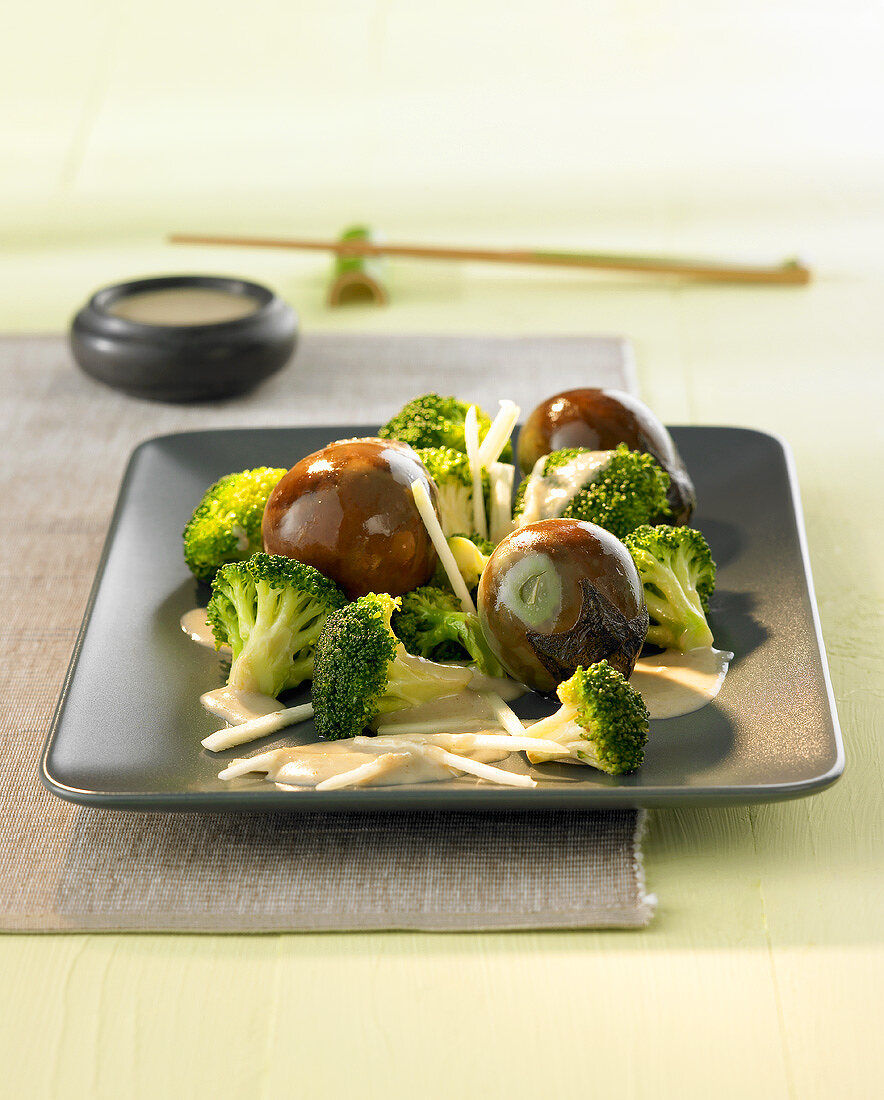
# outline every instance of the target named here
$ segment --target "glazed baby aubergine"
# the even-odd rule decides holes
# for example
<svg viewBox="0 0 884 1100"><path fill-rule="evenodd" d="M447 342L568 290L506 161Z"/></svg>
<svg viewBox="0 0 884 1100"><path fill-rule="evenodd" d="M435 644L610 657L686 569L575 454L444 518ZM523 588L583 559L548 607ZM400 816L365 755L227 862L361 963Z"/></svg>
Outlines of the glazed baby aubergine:
<svg viewBox="0 0 884 1100"><path fill-rule="evenodd" d="M339 585L351 601L372 591L397 596L429 582L438 558L414 501L411 485L414 480L422 480L435 506L437 489L412 447L395 441L368 438L334 442L299 462L286 473L270 495L264 513L262 529L266 553L285 555L312 566Z"/></svg>
<svg viewBox="0 0 884 1100"><path fill-rule="evenodd" d="M495 656L514 678L537 691L548 694L578 669L604 659L626 678L630 676L646 636L649 620L638 572L627 548L609 532L591 523L572 519L546 519L518 529L497 546L482 574L477 596L480 622Z"/></svg>
<svg viewBox="0 0 884 1100"><path fill-rule="evenodd" d="M584 448L592 450L614 450L621 441L633 450L652 455L669 475L670 483L667 499L673 514L672 518L660 517L657 521L683 525L689 522L696 500L694 486L669 432L653 412L636 397L614 389L582 388L565 391L547 399L532 411L520 433L518 445L518 461L522 472L529 474L540 457L565 448Z"/></svg>

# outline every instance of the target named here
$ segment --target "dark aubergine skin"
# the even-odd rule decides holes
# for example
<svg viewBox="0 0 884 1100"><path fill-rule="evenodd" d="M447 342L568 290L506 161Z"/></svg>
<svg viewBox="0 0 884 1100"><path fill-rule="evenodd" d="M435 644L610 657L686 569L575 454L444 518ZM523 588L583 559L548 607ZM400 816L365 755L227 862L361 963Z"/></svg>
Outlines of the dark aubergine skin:
<svg viewBox="0 0 884 1100"><path fill-rule="evenodd" d="M613 389L584 388L566 391L547 399L532 411L520 433L518 443L518 461L523 472L529 474L539 457L564 448L585 448L593 450L611 450L623 441L633 450L652 455L670 476L670 487L667 497L674 517L665 517L665 522L681 525L688 524L696 502L694 486L669 432L649 408L632 395Z"/></svg>
<svg viewBox="0 0 884 1100"><path fill-rule="evenodd" d="M336 442L300 461L281 479L266 503L262 528L265 551L280 554L308 563L337 583L351 600L372 591L396 596L430 581L438 558L409 488L414 480L422 480L435 505L438 491L418 457L409 446L393 441L370 438Z"/></svg>
<svg viewBox="0 0 884 1100"><path fill-rule="evenodd" d="M648 628L648 615L639 576L628 550L613 535L598 526L574 519L551 519L529 524L506 537L496 548L482 574L478 591L478 610L481 624L492 650L513 677L534 690L549 694L578 668L605 659L626 677L630 676Z"/></svg>

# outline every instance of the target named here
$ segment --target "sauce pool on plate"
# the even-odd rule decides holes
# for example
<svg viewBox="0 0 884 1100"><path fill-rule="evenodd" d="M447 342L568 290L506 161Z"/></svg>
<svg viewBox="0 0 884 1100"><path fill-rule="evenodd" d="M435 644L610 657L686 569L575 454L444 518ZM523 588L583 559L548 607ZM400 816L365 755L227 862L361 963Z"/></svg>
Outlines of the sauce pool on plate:
<svg viewBox="0 0 884 1100"><path fill-rule="evenodd" d="M629 682L642 696L652 719L670 718L690 713L708 704L719 694L734 654L711 647L693 649L684 653L673 650L666 650L655 656L639 658Z"/></svg>

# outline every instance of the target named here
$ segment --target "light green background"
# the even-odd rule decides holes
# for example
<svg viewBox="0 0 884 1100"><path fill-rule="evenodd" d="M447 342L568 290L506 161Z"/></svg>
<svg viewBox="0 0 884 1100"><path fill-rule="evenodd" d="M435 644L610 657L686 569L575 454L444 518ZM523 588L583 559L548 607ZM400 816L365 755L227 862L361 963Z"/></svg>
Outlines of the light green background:
<svg viewBox="0 0 884 1100"><path fill-rule="evenodd" d="M747 1097L874 1097L881 1093L884 959L880 573L884 304L884 21L880 0L741 2L389 0L322 3L86 0L78 5L42 0L6 13L0 40L0 328L57 331L93 287L123 277L170 270L227 271L270 281L299 308L306 329L620 333L634 339L644 397L670 422L742 424L781 431L795 448L822 621L849 758L845 778L823 796L777 807L655 813L647 849L650 885L661 897L657 921L646 933L390 934L229 937L11 936L0 939L0 1093L16 1097ZM330 235L356 219L374 224L392 239L640 250L757 259L806 254L819 276L808 290L697 287L477 265L390 265L391 307L330 312L322 304L329 264L320 256L164 246L167 230Z"/></svg>

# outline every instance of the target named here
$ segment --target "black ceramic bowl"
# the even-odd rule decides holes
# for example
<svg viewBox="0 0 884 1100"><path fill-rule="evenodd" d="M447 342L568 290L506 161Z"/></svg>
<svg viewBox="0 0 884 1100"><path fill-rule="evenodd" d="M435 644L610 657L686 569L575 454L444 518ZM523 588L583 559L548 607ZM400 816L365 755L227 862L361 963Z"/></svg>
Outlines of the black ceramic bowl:
<svg viewBox="0 0 884 1100"><path fill-rule="evenodd" d="M98 290L73 319L70 334L71 349L77 364L91 377L134 396L168 402L185 402L210 400L244 393L283 367L292 355L296 344L297 320L294 311L268 288L248 281L224 277L187 275L139 279ZM147 323L118 316L111 310L123 300L150 291L162 291L174 288L202 288L242 297L253 311L236 319L201 323Z"/></svg>

